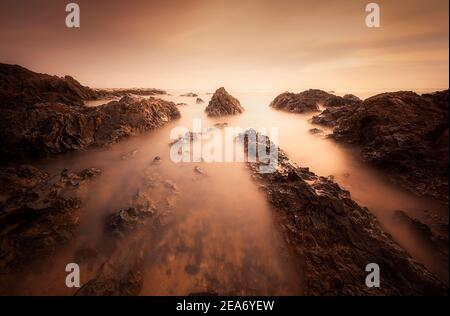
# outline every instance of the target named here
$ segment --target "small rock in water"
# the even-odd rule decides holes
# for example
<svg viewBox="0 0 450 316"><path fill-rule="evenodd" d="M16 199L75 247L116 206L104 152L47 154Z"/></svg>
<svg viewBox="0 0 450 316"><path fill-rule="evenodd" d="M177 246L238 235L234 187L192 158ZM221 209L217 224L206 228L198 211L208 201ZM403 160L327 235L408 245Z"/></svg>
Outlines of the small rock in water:
<svg viewBox="0 0 450 316"><path fill-rule="evenodd" d="M201 98L197 98L196 101L197 105L198 104L204 103L204 102Z"/></svg>
<svg viewBox="0 0 450 316"><path fill-rule="evenodd" d="M197 166L194 167L194 172L198 174L205 175L207 174L199 167Z"/></svg>
<svg viewBox="0 0 450 316"><path fill-rule="evenodd" d="M315 134L319 134L323 133L323 130L317 128L313 128L309 130L309 133L315 135Z"/></svg>
<svg viewBox="0 0 450 316"><path fill-rule="evenodd" d="M134 158L138 151L139 150L135 149L131 151L122 155L121 158L123 160L127 160L133 158Z"/></svg>
<svg viewBox="0 0 450 316"><path fill-rule="evenodd" d="M218 122L220 123L216 123L215 122L214 127L220 128L224 128L228 126L228 123L224 122Z"/></svg>

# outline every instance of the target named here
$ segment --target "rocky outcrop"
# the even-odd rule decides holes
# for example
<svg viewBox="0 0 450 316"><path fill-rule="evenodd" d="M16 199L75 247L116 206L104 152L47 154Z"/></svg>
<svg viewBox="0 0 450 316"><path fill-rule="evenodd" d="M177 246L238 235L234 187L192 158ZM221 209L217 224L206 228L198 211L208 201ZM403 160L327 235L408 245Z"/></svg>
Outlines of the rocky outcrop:
<svg viewBox="0 0 450 316"><path fill-rule="evenodd" d="M19 271L25 263L44 262L61 246L73 238L75 229L78 225L80 216L80 209L89 183L102 172L97 169L93 168L75 172L67 170L62 171L60 175L53 177L39 169L27 165L16 167L0 168L0 185L1 189L0 216L0 273L7 273Z"/></svg>
<svg viewBox="0 0 450 316"><path fill-rule="evenodd" d="M50 155L83 150L91 147L108 145L130 136L162 126L169 121L179 117L180 113L174 103L154 98L142 99L130 97L124 97L118 101L113 101L97 107L74 107L59 103L49 103L37 104L26 109L0 109L0 152L3 162L40 158Z"/></svg>
<svg viewBox="0 0 450 316"><path fill-rule="evenodd" d="M354 111L355 107L354 105L345 105L343 106L331 106L327 108L319 114L312 117L311 121L312 123L329 127L333 127L340 124L341 119L344 119Z"/></svg>
<svg viewBox="0 0 450 316"><path fill-rule="evenodd" d="M163 95L167 95L167 92L164 90L152 88L131 88L125 89L121 88L117 88L115 89L94 89L95 92L100 96L104 98L111 97L120 97L128 95L146 96Z"/></svg>
<svg viewBox="0 0 450 316"><path fill-rule="evenodd" d="M361 155L364 160L387 171L392 180L418 195L431 196L448 202L449 125L448 120L448 91L421 96L413 92L400 92L380 94L365 100L360 105L346 108L340 108L335 112L331 112L331 107L312 121L316 123L333 122L336 126L331 137L339 141L358 145L362 147Z"/></svg>
<svg viewBox="0 0 450 316"><path fill-rule="evenodd" d="M319 111L319 104L325 102L328 98L333 97L333 95L321 90L315 89L310 89L297 94L288 92L283 93L278 96L271 102L270 106L276 109L283 110L291 112L300 113L312 112Z"/></svg>
<svg viewBox="0 0 450 316"><path fill-rule="evenodd" d="M243 108L238 100L232 96L222 87L217 89L213 95L208 105L205 110L208 116L219 116L239 114L244 112L244 108Z"/></svg>
<svg viewBox="0 0 450 316"><path fill-rule="evenodd" d="M442 284L421 265L416 262L392 240L391 236L384 233L376 219L367 208L360 206L351 199L350 193L328 178L317 176L306 168L299 167L292 162L283 151L279 150L278 168L272 173L259 173L261 162L249 162L248 166L255 179L261 184L261 188L267 195L269 201L275 209L275 219L293 255L298 261L304 284L304 294L309 295L447 295L446 287ZM365 267L370 263L377 263L381 270L381 287L367 288L365 281L367 274ZM267 147L271 140L261 135L258 138L258 145ZM245 146L253 137L245 139ZM256 133L253 129L246 133Z"/></svg>
<svg viewBox="0 0 450 316"><path fill-rule="evenodd" d="M48 102L60 102L69 105L83 106L85 100L95 99L101 96L92 89L81 85L80 83L70 76L60 77L44 74L36 73L17 65L0 64L0 108L23 108L27 106L31 106L37 103Z"/></svg>

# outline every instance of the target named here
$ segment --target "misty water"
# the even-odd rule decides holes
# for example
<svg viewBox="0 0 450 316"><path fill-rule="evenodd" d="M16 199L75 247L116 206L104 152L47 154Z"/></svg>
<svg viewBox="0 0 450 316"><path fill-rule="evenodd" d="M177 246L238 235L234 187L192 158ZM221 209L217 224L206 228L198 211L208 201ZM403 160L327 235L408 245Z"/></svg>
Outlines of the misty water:
<svg viewBox="0 0 450 316"><path fill-rule="evenodd" d="M173 163L170 158L170 130L180 125L192 130L192 120L200 117L203 129L225 121L229 126L252 127L277 127L279 131L279 145L297 164L323 176L333 176L335 181L350 192L353 199L373 212L383 227L402 247L443 281L448 283L448 260L412 232L393 223L394 210L401 210L427 224L434 230L444 234L437 218L448 221L447 208L433 201L416 197L388 182L382 172L372 169L359 159L358 150L336 143L322 135L311 135L308 130L314 127L309 121L313 114L293 114L271 109L268 105L277 94L257 92L242 93L230 91L246 109L245 113L233 117L209 118L203 113L211 94L199 94L205 103L196 105L195 98L178 96L182 91L168 91L173 95L163 96L167 100L187 104L179 106L181 117L160 129L132 138L110 147L61 157L41 162L40 166L54 176L64 168L75 170L90 167L100 168L104 172L91 186L82 211L81 222L76 238L59 252L43 267L30 267L30 272L20 276L8 291L21 294L47 294L70 295L76 291L65 286L65 264L72 262L76 249L85 244L96 249L103 260L108 259L109 249L104 243L104 216L128 206L132 198L141 188L143 176L154 181L154 188L148 192L159 211L167 214L167 222L163 229L146 240L144 267L144 283L140 295L183 295L194 293L214 292L220 294L255 295L293 295L302 293L301 271L289 255L283 239L274 224L273 212L257 182L253 181L244 163ZM102 260L96 266L82 269L81 278L82 284L93 277ZM124 247L121 252L124 261L132 254L133 248ZM195 171L194 167L200 167L204 174ZM153 163L156 156L161 158L158 164ZM95 107L103 102L88 104ZM130 157L122 157L128 153Z"/></svg>

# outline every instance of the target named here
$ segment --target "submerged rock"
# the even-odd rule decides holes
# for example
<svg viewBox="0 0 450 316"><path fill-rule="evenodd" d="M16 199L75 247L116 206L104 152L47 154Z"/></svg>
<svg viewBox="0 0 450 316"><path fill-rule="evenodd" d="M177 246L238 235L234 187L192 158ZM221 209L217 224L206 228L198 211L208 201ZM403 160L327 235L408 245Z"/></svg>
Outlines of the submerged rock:
<svg viewBox="0 0 450 316"><path fill-rule="evenodd" d="M179 95L182 97L198 97L198 94L191 92L183 94Z"/></svg>
<svg viewBox="0 0 450 316"><path fill-rule="evenodd" d="M197 105L198 104L204 103L203 99L199 98L197 98L196 101Z"/></svg>
<svg viewBox="0 0 450 316"><path fill-rule="evenodd" d="M100 174L100 170L93 168L75 172L67 170L62 171L60 175L50 178L49 175L36 168L28 166L13 168L0 168L3 201L0 206L0 269L2 273L19 270L25 263L29 264L35 261L45 261L50 256L61 246L73 238L75 229L79 224L80 208L89 182Z"/></svg>
<svg viewBox="0 0 450 316"><path fill-rule="evenodd" d="M83 150L93 147L103 146L115 143L125 138L159 127L181 115L174 103L154 98L142 99L127 96L118 101L113 101L97 107L74 107L59 103L36 104L27 108L9 109L0 109L0 153L2 162L41 158L50 155Z"/></svg>
<svg viewBox="0 0 450 316"><path fill-rule="evenodd" d="M222 86L221 88L217 89L205 110L208 116L219 116L239 114L244 112L244 108L243 108L238 100L230 95Z"/></svg>
<svg viewBox="0 0 450 316"><path fill-rule="evenodd" d="M323 130L316 128L311 128L313 129L309 129L309 133L314 135L323 133Z"/></svg>
<svg viewBox="0 0 450 316"><path fill-rule="evenodd" d="M350 193L328 178L320 177L311 172L306 168L301 168L291 161L283 151L279 150L278 168L272 173L259 173L260 162L249 162L248 166L255 179L262 184L269 201L275 209L275 219L293 255L298 261L303 274L304 290L305 295L447 295L446 287L441 283L420 264L416 262L383 231L374 215L366 208L360 206L351 199ZM382 286L378 288L368 288L364 282L367 275L365 268L368 263L377 263L382 269ZM259 133L258 144L266 147L271 141ZM246 133L257 133L253 129Z"/></svg>

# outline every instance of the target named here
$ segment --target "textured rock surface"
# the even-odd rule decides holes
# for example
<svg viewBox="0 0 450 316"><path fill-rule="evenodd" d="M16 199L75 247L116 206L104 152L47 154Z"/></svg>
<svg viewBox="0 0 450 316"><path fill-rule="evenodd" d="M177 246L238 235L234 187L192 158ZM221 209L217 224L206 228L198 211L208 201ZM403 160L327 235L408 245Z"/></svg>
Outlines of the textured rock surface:
<svg viewBox="0 0 450 316"><path fill-rule="evenodd" d="M232 115L242 113L244 109L238 100L230 95L222 86L221 88L217 89L213 95L208 105L205 110L208 116L217 116Z"/></svg>
<svg viewBox="0 0 450 316"><path fill-rule="evenodd" d="M279 150L279 164L275 173L259 174L259 162L248 164L253 176L261 185L276 212L275 218L287 243L298 260L303 272L304 293L310 295L447 295L446 287L438 281L421 265L416 262L392 240L390 236L382 231L378 222L368 209L360 206L351 199L350 194L330 179L317 176L306 168L301 168L291 162L284 152ZM366 273L365 268L368 263L378 263L382 272L382 286L378 288L368 288L365 284ZM269 142L267 138L263 137L258 140L264 146Z"/></svg>
<svg viewBox="0 0 450 316"><path fill-rule="evenodd" d="M59 247L73 238L74 229L78 226L81 206L89 182L100 174L100 170L93 168L75 172L64 170L59 176L51 177L46 173L34 167L25 165L18 167L0 168L0 183L2 199L0 203L0 273L6 273L19 270L25 262L29 264L36 261L44 261L56 251Z"/></svg>
<svg viewBox="0 0 450 316"><path fill-rule="evenodd" d="M443 200L448 201L449 126L448 121L448 91L444 91L433 94L421 96L413 92L405 92L385 93L367 99L359 105L340 109L329 122L335 121L335 127L332 136L336 140L361 146L362 150L361 155L363 159L383 169L387 170L394 181L418 195L427 195ZM331 117L324 112L323 116ZM319 123L318 119L312 121Z"/></svg>
<svg viewBox="0 0 450 316"><path fill-rule="evenodd" d="M0 107L15 108L22 108L36 103L49 102L60 102L69 105L75 105L79 106L83 105L84 100L95 99L100 96L96 91L82 85L72 77L66 76L62 78L45 74L36 73L17 65L0 64Z"/></svg>
<svg viewBox="0 0 450 316"><path fill-rule="evenodd" d="M288 92L283 93L278 96L271 102L270 106L274 108L291 112L300 113L312 112L319 111L319 107L318 104L325 102L329 98L335 96L324 91L316 89L310 89L297 94Z"/></svg>
<svg viewBox="0 0 450 316"><path fill-rule="evenodd" d="M90 147L108 145L130 136L159 127L173 119L178 118L180 114L174 103L153 98L143 99L124 97L119 101L115 101L96 107L74 107L59 103L51 103L37 104L26 109L0 109L0 151L3 162L13 160L19 160L31 158L39 158L54 154L83 150Z"/></svg>
<svg viewBox="0 0 450 316"><path fill-rule="evenodd" d="M347 94L342 97L333 95L331 95L324 101L323 102L323 106L328 107L335 107L349 105L357 105L359 104L363 101L356 96L351 94Z"/></svg>

